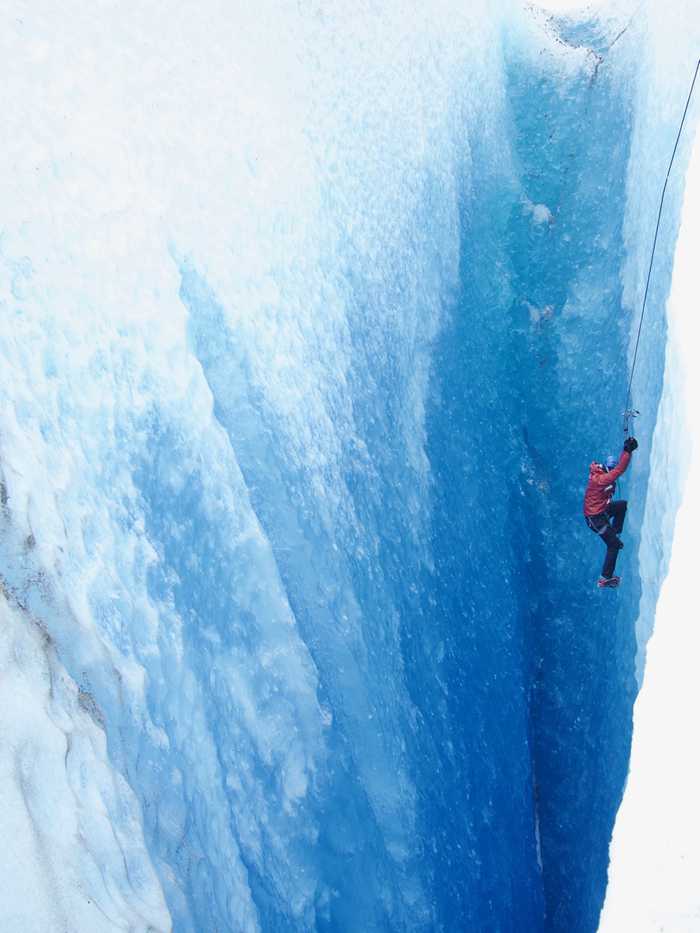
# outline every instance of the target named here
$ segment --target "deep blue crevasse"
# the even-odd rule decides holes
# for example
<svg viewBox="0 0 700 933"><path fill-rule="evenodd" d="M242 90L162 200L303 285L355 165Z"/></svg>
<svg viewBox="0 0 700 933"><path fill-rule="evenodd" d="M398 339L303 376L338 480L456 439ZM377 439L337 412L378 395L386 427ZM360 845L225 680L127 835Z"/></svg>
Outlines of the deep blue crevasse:
<svg viewBox="0 0 700 933"><path fill-rule="evenodd" d="M239 379L246 359L209 284L192 264L183 263L181 296L190 311L190 340L214 396L215 414L231 441L258 519L271 545L294 616L319 673L321 699L334 713L327 772L314 788L307 807L320 832L313 853L314 868L336 895L318 907L318 929L393 929L594 931L604 894L609 840L627 769L634 693L632 619L638 596L633 538L621 558L626 587L618 594L600 594L593 587L603 552L579 517L588 461L620 446L619 411L625 396L627 321L621 307L622 224L630 133L629 89L604 57L584 61L579 73L565 79L511 48L507 78L518 179L494 175L488 147L473 143L470 184L462 186L460 282L434 350L427 418L427 454L432 471L429 565L414 551L405 504L414 478L405 469L404 451L387 441L400 414L402 369L392 363L391 334L369 329L373 310L382 300L349 264L344 273L353 353L348 385L363 446L344 450L345 480L356 518L331 538L303 471L290 465L278 416ZM351 708L356 691L373 690L370 705L377 716L397 702L386 673L399 662L413 708L397 711L400 744L418 796L417 850L403 869L388 855L387 842L360 777L360 759L370 753ZM192 540L211 573L207 592L176 586L175 603L181 615L221 618L222 634L234 595L229 582L235 575L197 513L197 478L176 498L162 498L155 483L142 479L151 536L183 581L188 576L171 529L192 521ZM250 863L251 888L264 930L296 928L261 873ZM368 651L362 671L342 638L327 637L345 613L350 590L358 606ZM417 871L430 900L414 911L402 896L402 871ZM401 659L387 659L388 617L401 621ZM203 930L210 904L199 890L189 907ZM402 270L397 267L394 288L401 293ZM428 209L418 220L430 230Z"/></svg>
<svg viewBox="0 0 700 933"><path fill-rule="evenodd" d="M537 225L514 209L509 233L517 293L511 312L523 337L516 369L522 386L523 489L529 515L527 599L532 636L531 730L546 913L545 930L595 930L605 890L609 839L626 775L631 733L631 706L635 695L633 614L638 595L635 542L631 540L620 562L626 589L606 600L593 588L603 551L581 520L581 500L589 462L621 448L620 416L626 390L626 317L621 308L622 227L631 120L628 92L606 58L591 55L582 71L565 85L515 58L509 73L515 145L523 169L523 188L531 201L549 206L553 221Z"/></svg>

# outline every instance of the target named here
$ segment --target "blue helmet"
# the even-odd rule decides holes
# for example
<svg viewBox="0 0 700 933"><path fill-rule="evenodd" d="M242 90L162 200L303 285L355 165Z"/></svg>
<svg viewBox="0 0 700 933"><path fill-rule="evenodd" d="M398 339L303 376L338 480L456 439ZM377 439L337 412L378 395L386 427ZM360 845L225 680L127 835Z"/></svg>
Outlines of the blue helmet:
<svg viewBox="0 0 700 933"><path fill-rule="evenodd" d="M612 455L608 455L604 462L604 467L608 472L615 468L618 462L616 457Z"/></svg>

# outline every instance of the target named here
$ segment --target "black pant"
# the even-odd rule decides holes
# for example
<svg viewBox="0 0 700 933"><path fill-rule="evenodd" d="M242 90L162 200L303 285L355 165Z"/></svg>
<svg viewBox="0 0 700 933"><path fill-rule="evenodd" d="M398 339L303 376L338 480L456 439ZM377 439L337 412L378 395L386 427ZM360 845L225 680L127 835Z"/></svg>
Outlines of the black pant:
<svg viewBox="0 0 700 933"><path fill-rule="evenodd" d="M586 517L586 521L589 527L600 536L607 546L606 554L602 569L602 576L609 579L614 573L618 552L623 546L618 536L622 532L627 508L627 502L623 500L611 501L605 511L596 515Z"/></svg>

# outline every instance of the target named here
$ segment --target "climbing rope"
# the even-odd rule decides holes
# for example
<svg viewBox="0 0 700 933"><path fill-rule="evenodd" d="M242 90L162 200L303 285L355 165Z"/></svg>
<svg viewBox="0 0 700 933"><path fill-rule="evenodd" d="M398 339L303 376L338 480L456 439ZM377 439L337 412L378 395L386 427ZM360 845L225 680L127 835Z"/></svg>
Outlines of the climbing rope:
<svg viewBox="0 0 700 933"><path fill-rule="evenodd" d="M628 434L630 420L634 418L639 413L634 409L630 408L631 391L635 370L638 350L646 306L661 218L666 191L673 164L700 67L700 58L697 64L678 131L665 179L661 196L646 283L631 369L623 418L624 435Z"/></svg>

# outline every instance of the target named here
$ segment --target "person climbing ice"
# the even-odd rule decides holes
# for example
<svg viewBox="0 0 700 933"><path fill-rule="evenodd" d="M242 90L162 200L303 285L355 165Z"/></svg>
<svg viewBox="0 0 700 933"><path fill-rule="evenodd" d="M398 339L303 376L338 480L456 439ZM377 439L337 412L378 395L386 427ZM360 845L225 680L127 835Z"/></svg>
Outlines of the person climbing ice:
<svg viewBox="0 0 700 933"><path fill-rule="evenodd" d="M623 500L613 501L617 479L627 470L633 451L639 446L634 436L625 440L619 460L609 456L604 464L595 461L590 464L588 484L585 492L583 510L585 520L589 528L601 537L607 547L601 575L597 585L601 587L617 587L621 579L614 575L618 552L624 546L619 536L622 532L628 503Z"/></svg>

